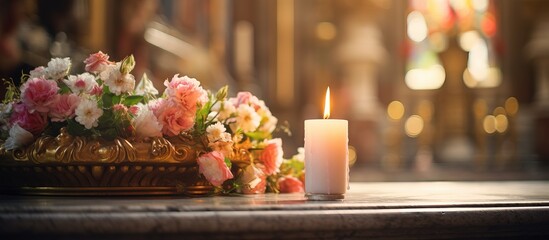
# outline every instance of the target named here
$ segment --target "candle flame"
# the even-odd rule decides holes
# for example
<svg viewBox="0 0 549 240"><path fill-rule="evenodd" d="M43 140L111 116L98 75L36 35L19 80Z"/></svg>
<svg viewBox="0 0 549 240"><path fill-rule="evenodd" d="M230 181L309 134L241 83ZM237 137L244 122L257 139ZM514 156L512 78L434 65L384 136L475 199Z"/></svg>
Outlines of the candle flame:
<svg viewBox="0 0 549 240"><path fill-rule="evenodd" d="M328 119L330 116L330 91L329 86L326 91L325 101L324 114L324 119Z"/></svg>

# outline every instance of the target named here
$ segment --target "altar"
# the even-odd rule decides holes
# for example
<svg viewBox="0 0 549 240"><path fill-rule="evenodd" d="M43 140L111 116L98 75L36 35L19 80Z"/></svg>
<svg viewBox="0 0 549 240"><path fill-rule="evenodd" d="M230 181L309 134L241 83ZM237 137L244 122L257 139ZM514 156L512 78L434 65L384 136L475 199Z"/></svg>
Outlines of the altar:
<svg viewBox="0 0 549 240"><path fill-rule="evenodd" d="M505 182L404 182L382 183L351 183L351 188L342 201L307 201L303 194L270 194L221 196L201 198L173 197L69 197L2 195L0 202L0 235L2 239L305 239L364 239L368 238L385 239L472 239L547 238L549 234L549 181L509 181Z"/></svg>

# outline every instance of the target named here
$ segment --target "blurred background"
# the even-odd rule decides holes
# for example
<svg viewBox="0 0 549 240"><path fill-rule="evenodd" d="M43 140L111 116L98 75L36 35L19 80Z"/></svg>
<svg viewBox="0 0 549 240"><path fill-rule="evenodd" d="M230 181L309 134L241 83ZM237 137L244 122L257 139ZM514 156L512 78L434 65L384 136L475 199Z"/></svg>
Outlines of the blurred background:
<svg viewBox="0 0 549 240"><path fill-rule="evenodd" d="M101 50L117 61L130 54L135 56L137 64L133 73L139 80L144 72L153 80L157 88L163 89L163 81L177 73L197 78L205 87L214 89L228 84L233 95L238 91L250 91L264 100L281 123L289 122L293 135L283 135L285 156L291 157L303 143L303 120L321 117L326 86L330 86L332 93L332 118L348 119L352 162L351 181L522 180L549 179L549 0L299 0L122 0L118 1L98 0L0 0L0 77L17 81L22 73L47 63L51 57L72 57L73 72L83 71L83 60L91 53Z"/></svg>

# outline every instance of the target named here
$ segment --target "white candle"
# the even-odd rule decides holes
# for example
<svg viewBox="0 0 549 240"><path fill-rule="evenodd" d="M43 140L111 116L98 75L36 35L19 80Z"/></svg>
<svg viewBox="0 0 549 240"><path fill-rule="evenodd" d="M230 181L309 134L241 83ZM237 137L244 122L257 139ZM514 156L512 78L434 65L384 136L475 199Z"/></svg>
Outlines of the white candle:
<svg viewBox="0 0 549 240"><path fill-rule="evenodd" d="M328 119L329 115L329 87L326 96L325 114L324 119L317 119L305 120L305 186L306 196L312 200L328 200L343 199L348 186L348 120Z"/></svg>

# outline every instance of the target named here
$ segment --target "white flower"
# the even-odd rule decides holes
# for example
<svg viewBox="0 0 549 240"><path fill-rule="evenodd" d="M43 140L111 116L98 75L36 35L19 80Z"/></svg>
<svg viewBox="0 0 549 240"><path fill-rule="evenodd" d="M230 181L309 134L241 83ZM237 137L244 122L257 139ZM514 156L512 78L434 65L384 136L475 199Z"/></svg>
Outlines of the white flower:
<svg viewBox="0 0 549 240"><path fill-rule="evenodd" d="M56 80L65 77L68 73L71 66L71 63L70 58L53 58L49 61L47 65L46 72L47 78Z"/></svg>
<svg viewBox="0 0 549 240"><path fill-rule="evenodd" d="M144 95L148 94L153 95L157 95L159 92L154 86L152 81L148 78L146 74L144 73L142 78L141 79L141 80L136 87L135 92L136 95Z"/></svg>
<svg viewBox="0 0 549 240"><path fill-rule="evenodd" d="M103 110L97 107L97 103L95 101L87 99L83 99L80 103L76 109L75 112L76 117L75 120L81 124L85 126L86 129L90 129L93 127L97 127L98 125L98 120L103 114Z"/></svg>
<svg viewBox="0 0 549 240"><path fill-rule="evenodd" d="M268 116L264 116L262 122L263 122L260 128L261 131L269 132L269 133L274 131L276 127L278 120L277 118L271 115L266 115Z"/></svg>
<svg viewBox="0 0 549 240"><path fill-rule="evenodd" d="M30 143L34 140L34 138L33 134L22 128L17 124L16 124L10 129L9 133L9 137L4 144L4 148L7 150L12 150L26 145Z"/></svg>
<svg viewBox="0 0 549 240"><path fill-rule="evenodd" d="M304 162L305 156L305 151L303 147L300 147L297 149L298 153L292 157L292 158L302 162Z"/></svg>
<svg viewBox="0 0 549 240"><path fill-rule="evenodd" d="M223 133L227 132L226 131L226 127L225 129L224 125L219 122L216 123L211 125L206 128L207 136L210 142L214 142L218 140L223 139L224 137Z"/></svg>
<svg viewBox="0 0 549 240"><path fill-rule="evenodd" d="M39 66L29 72L30 77L29 77L30 79L35 78L41 78L46 76L47 74L46 68L42 66Z"/></svg>
<svg viewBox="0 0 549 240"><path fill-rule="evenodd" d="M242 104L238 107L237 112L236 123L236 127L239 128L245 132L252 132L256 130L260 124L261 118L255 111L251 106Z"/></svg>
<svg viewBox="0 0 549 240"><path fill-rule="evenodd" d="M98 85L93 75L86 72L82 74L69 76L68 79L64 79L65 84L70 88L72 92L76 94L85 93L90 93L94 87Z"/></svg>
<svg viewBox="0 0 549 240"><path fill-rule="evenodd" d="M117 63L116 65L109 65L105 71L101 72L100 77L109 88L111 92L117 95L124 93L133 91L135 86L135 80L133 75L128 73L129 74L122 74L120 71L120 67L121 63Z"/></svg>
<svg viewBox="0 0 549 240"><path fill-rule="evenodd" d="M214 111L218 113L217 118L219 121L223 121L231 117L232 114L236 112L236 108L234 106L230 101L226 100L222 102L218 102L213 106L212 107L212 111Z"/></svg>
<svg viewBox="0 0 549 240"><path fill-rule="evenodd" d="M156 117L153 113L148 106L140 104L140 109L138 113L133 122L136 130L136 135L139 137L162 137L162 126Z"/></svg>

